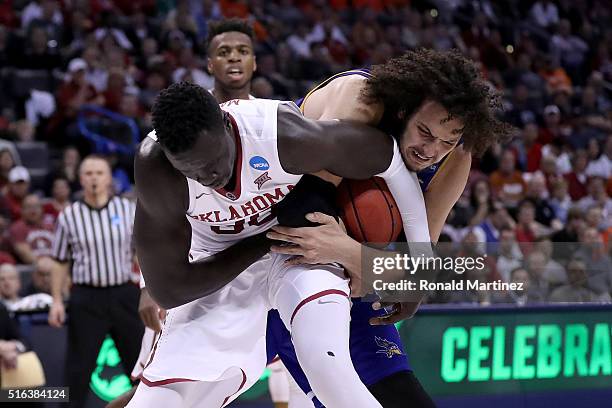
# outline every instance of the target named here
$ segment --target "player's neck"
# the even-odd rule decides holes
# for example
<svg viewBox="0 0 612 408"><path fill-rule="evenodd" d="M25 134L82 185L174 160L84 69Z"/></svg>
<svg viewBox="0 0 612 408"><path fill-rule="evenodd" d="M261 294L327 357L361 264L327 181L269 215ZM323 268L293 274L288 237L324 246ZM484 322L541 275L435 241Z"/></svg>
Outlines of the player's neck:
<svg viewBox="0 0 612 408"><path fill-rule="evenodd" d="M237 173L235 169L236 169L237 162L238 158L236 154L237 152L237 147L235 143L234 146L234 161L232 167L232 174L228 182L224 187L225 190L229 191L233 191L235 187L236 183L236 177ZM230 130L231 134L235 134L236 129L234 129L234 125L231 121L230 124Z"/></svg>
<svg viewBox="0 0 612 408"><path fill-rule="evenodd" d="M234 99L249 99L250 93L250 82L245 87L238 89L224 89L215 85L213 92L214 96L220 104Z"/></svg>

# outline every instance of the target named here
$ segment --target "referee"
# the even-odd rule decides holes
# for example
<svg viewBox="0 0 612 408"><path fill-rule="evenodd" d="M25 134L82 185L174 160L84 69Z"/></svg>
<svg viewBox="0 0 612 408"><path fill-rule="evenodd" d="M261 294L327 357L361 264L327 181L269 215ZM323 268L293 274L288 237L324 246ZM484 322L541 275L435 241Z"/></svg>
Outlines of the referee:
<svg viewBox="0 0 612 408"><path fill-rule="evenodd" d="M53 255L57 261L52 268L52 290L53 302L49 314L49 325L60 328L65 319L65 310L61 292L69 271L72 284L68 306L70 317L68 321L68 347L66 363L66 385L70 387L70 407L84 407L87 398L89 379L96 363L97 356L106 335L110 333L117 347L127 376L137 360L144 328L138 313L139 288L129 280L134 258L132 236L135 207L131 201L110 194L112 181L110 165L102 156L90 155L83 160L79 173L80 181L85 197L63 210L58 218L53 249Z"/></svg>

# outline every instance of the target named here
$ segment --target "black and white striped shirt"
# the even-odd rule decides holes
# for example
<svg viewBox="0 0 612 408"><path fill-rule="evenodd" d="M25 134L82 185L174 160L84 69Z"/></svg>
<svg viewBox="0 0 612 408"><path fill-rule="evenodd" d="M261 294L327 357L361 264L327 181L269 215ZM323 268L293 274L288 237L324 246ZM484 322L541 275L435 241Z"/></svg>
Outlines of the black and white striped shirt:
<svg viewBox="0 0 612 408"><path fill-rule="evenodd" d="M73 284L90 285L98 287L105 287L123 284L130 281L134 250L132 238L135 209L135 204L127 199L119 197L112 197L106 206L98 209L91 207L83 201L78 201L63 210L58 218L55 236L53 252L55 258L62 262L73 261L71 274Z"/></svg>

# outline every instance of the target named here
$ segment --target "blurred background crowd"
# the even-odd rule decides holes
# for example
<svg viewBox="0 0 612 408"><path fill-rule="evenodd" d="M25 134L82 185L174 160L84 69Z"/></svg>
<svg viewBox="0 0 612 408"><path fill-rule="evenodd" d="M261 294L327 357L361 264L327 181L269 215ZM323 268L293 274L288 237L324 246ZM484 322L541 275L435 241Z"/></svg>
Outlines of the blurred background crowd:
<svg viewBox="0 0 612 408"><path fill-rule="evenodd" d="M442 50L457 48L474 60L491 86L504 93L505 119L517 128L518 136L507 146L496 146L475 162L467 189L447 221L441 241L452 243L447 250L457 254L480 250L465 244L481 242L490 254L486 272L490 280L525 281L530 288L526 296L510 293L495 297L475 293L436 301L501 302L523 303L546 300L607 301L612 290L612 265L609 242L612 229L612 9L604 0L510 0L499 2L484 0L274 0L0 0L0 263L0 297L10 309L36 308L48 301L44 296L22 303L23 296L49 292L49 271L43 257L50 254L55 221L60 211L79 196L78 168L81 158L92 151L108 155L112 162L115 194L132 194L132 161L135 144L151 129L150 109L157 92L175 81L191 80L208 89L214 83L206 68L207 22L228 17L246 18L255 28L257 68L251 89L255 97L297 100L319 81L342 70L380 63L407 50L424 47Z"/></svg>

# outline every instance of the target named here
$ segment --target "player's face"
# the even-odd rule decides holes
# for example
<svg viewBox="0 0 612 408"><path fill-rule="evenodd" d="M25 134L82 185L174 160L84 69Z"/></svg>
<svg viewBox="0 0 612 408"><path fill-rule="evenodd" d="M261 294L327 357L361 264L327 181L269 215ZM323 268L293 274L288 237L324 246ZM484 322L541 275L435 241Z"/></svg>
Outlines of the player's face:
<svg viewBox="0 0 612 408"><path fill-rule="evenodd" d="M448 120L449 112L441 105L432 101L426 101L412 116L409 120L400 141L400 147L405 164L412 171L419 171L439 161L455 147L459 141L463 124L456 119Z"/></svg>
<svg viewBox="0 0 612 408"><path fill-rule="evenodd" d="M196 141L194 147L184 152L172 154L166 151L166 155L173 166L186 177L194 180L205 186L216 189L226 186L232 177L236 155L236 149L234 137L230 131L232 129L224 126L222 130L216 131L203 131Z"/></svg>
<svg viewBox="0 0 612 408"><path fill-rule="evenodd" d="M252 42L249 36L240 32L227 32L215 36L211 42L209 49L208 68L215 79L219 83L224 87L231 89L239 89L245 86L251 81L253 73L256 69L256 65Z"/></svg>

